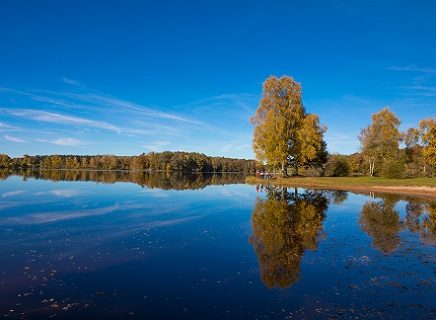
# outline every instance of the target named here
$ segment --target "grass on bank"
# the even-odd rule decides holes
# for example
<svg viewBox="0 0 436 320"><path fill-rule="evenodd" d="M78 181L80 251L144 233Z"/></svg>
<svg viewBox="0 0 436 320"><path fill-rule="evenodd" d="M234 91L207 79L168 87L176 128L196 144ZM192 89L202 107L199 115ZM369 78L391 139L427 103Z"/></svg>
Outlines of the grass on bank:
<svg viewBox="0 0 436 320"><path fill-rule="evenodd" d="M246 177L246 182L250 184L256 184L273 185L289 187L301 187L332 188L348 188L383 187L436 187L436 178L421 178L399 179L392 179L376 177L288 177L290 178L279 177L271 179L265 179L252 176Z"/></svg>

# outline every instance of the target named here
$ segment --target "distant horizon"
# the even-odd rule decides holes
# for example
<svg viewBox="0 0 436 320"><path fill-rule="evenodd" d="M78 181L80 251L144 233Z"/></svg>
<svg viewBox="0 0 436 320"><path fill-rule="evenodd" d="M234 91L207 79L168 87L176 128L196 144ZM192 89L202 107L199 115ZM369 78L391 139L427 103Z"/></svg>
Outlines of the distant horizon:
<svg viewBox="0 0 436 320"><path fill-rule="evenodd" d="M262 82L270 75L289 75L302 84L304 105L308 113L316 113L328 128L325 137L329 153L352 154L359 150L358 132L370 123L372 114L387 106L402 120L400 130L416 127L421 119L436 115L436 42L435 3L417 3L385 0L360 3L311 1L304 3L275 3L259 1L247 1L211 3L183 2L138 3L133 1L106 3L98 1L82 1L54 3L50 1L21 1L5 3L0 14L2 48L0 55L0 152L15 157L30 155L100 155L132 156L147 152L182 151L241 159L254 159L252 148L253 127L249 120L256 110L262 91Z"/></svg>

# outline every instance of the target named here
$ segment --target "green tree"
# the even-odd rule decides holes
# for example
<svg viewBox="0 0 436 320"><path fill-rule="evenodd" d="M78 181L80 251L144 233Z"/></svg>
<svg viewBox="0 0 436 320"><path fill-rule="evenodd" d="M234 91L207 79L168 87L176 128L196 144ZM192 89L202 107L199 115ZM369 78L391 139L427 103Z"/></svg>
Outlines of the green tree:
<svg viewBox="0 0 436 320"><path fill-rule="evenodd" d="M285 176L287 175L287 167L292 166L297 174L300 167L309 166L318 166L326 161L326 144L322 135L327 129L320 125L318 116L314 114L307 114L302 103L301 85L288 76L276 77L271 75L263 84L262 98L255 114L251 119L254 126L253 148L257 159L262 162L266 162L272 168L280 168Z"/></svg>
<svg viewBox="0 0 436 320"><path fill-rule="evenodd" d="M398 155L399 147L399 141L401 137L399 130L400 121L397 116L386 107L380 111L372 115L372 124L362 130L359 138L361 145L362 154L368 163L369 169L369 174L371 177L375 175L375 172L381 169L383 165L383 163L389 159L394 158Z"/></svg>
<svg viewBox="0 0 436 320"><path fill-rule="evenodd" d="M341 177L348 176L349 172L349 167L348 163L347 158L346 156L338 155L333 155L328 158L328 159L325 165L324 177L325 176Z"/></svg>

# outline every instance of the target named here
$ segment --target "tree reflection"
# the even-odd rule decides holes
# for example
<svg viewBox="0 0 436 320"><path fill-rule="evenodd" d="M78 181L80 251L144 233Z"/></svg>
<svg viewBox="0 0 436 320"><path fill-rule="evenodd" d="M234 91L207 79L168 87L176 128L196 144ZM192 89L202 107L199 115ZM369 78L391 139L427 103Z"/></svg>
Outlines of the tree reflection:
<svg viewBox="0 0 436 320"><path fill-rule="evenodd" d="M436 201L432 201L425 204L424 207L426 214L424 214L424 218L422 220L422 226L419 228L420 234L424 242L429 244L436 245Z"/></svg>
<svg viewBox="0 0 436 320"><path fill-rule="evenodd" d="M381 251L385 254L387 254L395 250L399 243L398 233L401 228L399 213L394 208L394 204L391 202L382 200L375 202L371 201L364 204L362 208L361 215L359 221L361 227L372 239L373 246Z"/></svg>
<svg viewBox="0 0 436 320"><path fill-rule="evenodd" d="M381 199L377 201L369 201L363 205L359 222L361 229L365 232L372 238L374 247L386 254L388 254L396 250L400 241L399 232L405 228L411 232L415 232L419 234L423 242L431 244L436 244L436 202L413 197L405 196L401 197L397 195L377 195ZM395 205L400 199L408 201L405 207L406 214L404 220L400 219L399 212L395 209Z"/></svg>
<svg viewBox="0 0 436 320"><path fill-rule="evenodd" d="M253 233L249 240L258 256L263 282L270 288L275 287L286 288L291 286L299 280L301 260L306 250L316 250L322 229L322 225L328 205L327 199L322 192L312 191L306 191L302 194L295 192L291 193L285 188L267 188L267 196L266 200L258 198L252 216L252 225Z"/></svg>
<svg viewBox="0 0 436 320"><path fill-rule="evenodd" d="M340 190L334 190L330 192L330 194L331 202L336 205L339 205L348 199L348 192Z"/></svg>
<svg viewBox="0 0 436 320"><path fill-rule="evenodd" d="M13 174L22 176L25 179L30 178L57 181L92 181L100 183L110 184L118 182L128 182L135 183L143 187L171 190L202 189L209 185L217 185L245 183L245 175L240 173L231 173L213 174L199 173L161 172L110 170L48 170L24 171L0 170L0 179L4 179Z"/></svg>

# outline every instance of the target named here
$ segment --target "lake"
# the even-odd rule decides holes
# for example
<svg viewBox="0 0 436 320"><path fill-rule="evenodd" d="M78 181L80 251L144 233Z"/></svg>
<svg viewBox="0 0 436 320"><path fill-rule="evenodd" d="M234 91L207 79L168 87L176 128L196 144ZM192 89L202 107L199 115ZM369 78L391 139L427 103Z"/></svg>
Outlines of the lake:
<svg viewBox="0 0 436 320"><path fill-rule="evenodd" d="M208 175L152 174L141 172L53 171L15 174L3 172L0 176L0 316L9 319L121 319L436 319L436 199L386 194L357 194L349 192L274 188L244 184L244 175Z"/></svg>

